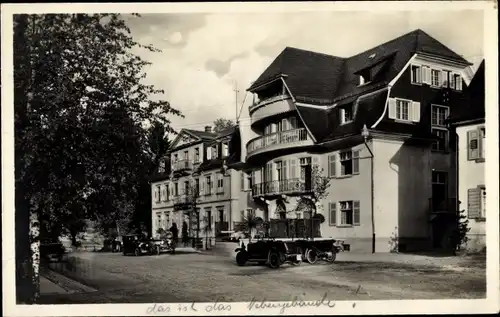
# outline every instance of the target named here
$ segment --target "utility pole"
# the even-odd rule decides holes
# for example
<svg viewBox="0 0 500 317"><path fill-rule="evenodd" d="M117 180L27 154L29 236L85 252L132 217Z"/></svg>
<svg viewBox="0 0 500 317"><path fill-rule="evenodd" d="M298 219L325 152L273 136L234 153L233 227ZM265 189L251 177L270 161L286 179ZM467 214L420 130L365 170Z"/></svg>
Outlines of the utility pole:
<svg viewBox="0 0 500 317"><path fill-rule="evenodd" d="M235 80L235 86L233 90L235 93L235 108L236 120L236 124L238 121L238 95L239 91L237 87L237 83Z"/></svg>

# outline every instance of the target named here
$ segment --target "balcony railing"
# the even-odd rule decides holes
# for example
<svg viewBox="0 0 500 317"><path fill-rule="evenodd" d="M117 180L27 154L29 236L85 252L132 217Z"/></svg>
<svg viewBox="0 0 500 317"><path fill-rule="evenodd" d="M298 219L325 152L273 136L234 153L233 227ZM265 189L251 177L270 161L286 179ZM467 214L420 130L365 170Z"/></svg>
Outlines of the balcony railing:
<svg viewBox="0 0 500 317"><path fill-rule="evenodd" d="M304 128L282 131L266 135L253 139L248 143L247 148L247 153L251 153L257 150L265 148L274 145L285 144L292 143L300 141L304 141L308 138L306 129Z"/></svg>
<svg viewBox="0 0 500 317"><path fill-rule="evenodd" d="M260 183L253 185L252 190L252 196L277 195L282 194L301 193L312 192L312 186L311 182L307 182L304 180L296 178L296 179L279 180Z"/></svg>
<svg viewBox="0 0 500 317"><path fill-rule="evenodd" d="M192 170L193 166L193 162L190 160L181 160L174 162L172 165L172 170L175 172L183 171Z"/></svg>
<svg viewBox="0 0 500 317"><path fill-rule="evenodd" d="M447 198L438 200L433 198L429 198L429 209L431 213L453 213L457 212L457 202L456 198Z"/></svg>
<svg viewBox="0 0 500 317"><path fill-rule="evenodd" d="M284 100L289 98L291 97L285 94L280 94L278 95L260 100L259 100L251 105L249 107L249 112L251 112L255 109L263 105L272 103L277 101Z"/></svg>
<svg viewBox="0 0 500 317"><path fill-rule="evenodd" d="M188 205L192 203L192 197L189 195L178 195L180 196L176 196L173 200L174 202L174 206Z"/></svg>

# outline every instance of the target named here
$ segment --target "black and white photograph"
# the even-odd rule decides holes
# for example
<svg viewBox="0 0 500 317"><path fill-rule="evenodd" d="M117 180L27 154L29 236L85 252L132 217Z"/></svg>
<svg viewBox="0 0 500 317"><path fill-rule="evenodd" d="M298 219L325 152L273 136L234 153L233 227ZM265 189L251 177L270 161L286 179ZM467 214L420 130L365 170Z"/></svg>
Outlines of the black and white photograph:
<svg viewBox="0 0 500 317"><path fill-rule="evenodd" d="M10 316L173 315L295 315L401 313L499 312L498 98L497 7L493 2L472 1L392 2L222 3L2 4L2 246L4 314Z"/></svg>

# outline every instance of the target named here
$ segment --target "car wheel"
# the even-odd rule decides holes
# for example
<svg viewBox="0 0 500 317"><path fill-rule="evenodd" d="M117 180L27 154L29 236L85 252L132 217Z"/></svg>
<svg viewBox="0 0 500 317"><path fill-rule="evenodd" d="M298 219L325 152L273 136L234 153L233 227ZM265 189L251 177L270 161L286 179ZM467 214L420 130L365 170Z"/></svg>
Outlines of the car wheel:
<svg viewBox="0 0 500 317"><path fill-rule="evenodd" d="M331 256L330 254L327 258L327 262L332 263L336 260L337 252L337 251L334 247L331 251Z"/></svg>
<svg viewBox="0 0 500 317"><path fill-rule="evenodd" d="M135 257L136 256L140 256L141 253L139 249L137 247L134 252Z"/></svg>
<svg viewBox="0 0 500 317"><path fill-rule="evenodd" d="M306 258L309 264L315 264L317 261L317 254L315 250L309 249L311 250L306 251Z"/></svg>
<svg viewBox="0 0 500 317"><path fill-rule="evenodd" d="M281 265L280 254L276 251L271 251L269 252L268 261L268 266L273 269L276 269L280 267Z"/></svg>
<svg viewBox="0 0 500 317"><path fill-rule="evenodd" d="M236 258L236 262L238 266L244 266L248 259L248 256L246 252L245 251L241 251L237 253Z"/></svg>

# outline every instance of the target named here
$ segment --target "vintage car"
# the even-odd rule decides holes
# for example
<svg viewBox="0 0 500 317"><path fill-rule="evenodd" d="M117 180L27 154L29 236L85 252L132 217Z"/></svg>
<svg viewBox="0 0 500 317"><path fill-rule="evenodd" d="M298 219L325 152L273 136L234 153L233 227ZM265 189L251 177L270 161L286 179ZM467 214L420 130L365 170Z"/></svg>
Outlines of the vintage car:
<svg viewBox="0 0 500 317"><path fill-rule="evenodd" d="M256 262L262 265L266 264L271 268L275 269L280 267L283 263L289 263L295 265L300 265L302 261L302 256L303 252L300 247L293 241L284 241L269 239L248 243L247 247L242 241L240 247L235 250L236 254L236 261L237 265L242 266L246 264L246 262Z"/></svg>
<svg viewBox="0 0 500 317"><path fill-rule="evenodd" d="M143 238L139 235L126 235L122 237L123 241L122 249L123 255L132 254L136 256L147 254L152 254L152 244L151 240Z"/></svg>
<svg viewBox="0 0 500 317"><path fill-rule="evenodd" d="M300 240L295 240L296 244L300 247L303 252L303 259L309 263L312 264L316 263L318 259L326 261L332 264L336 259L337 253L344 250L343 245L343 241L339 241L334 239L326 239L316 240L298 239Z"/></svg>
<svg viewBox="0 0 500 317"><path fill-rule="evenodd" d="M175 252L176 244L173 238L173 234L171 232L167 232L165 236L159 239L152 239L151 241L151 245L152 253L158 255L162 253L169 252L172 254L176 253Z"/></svg>

